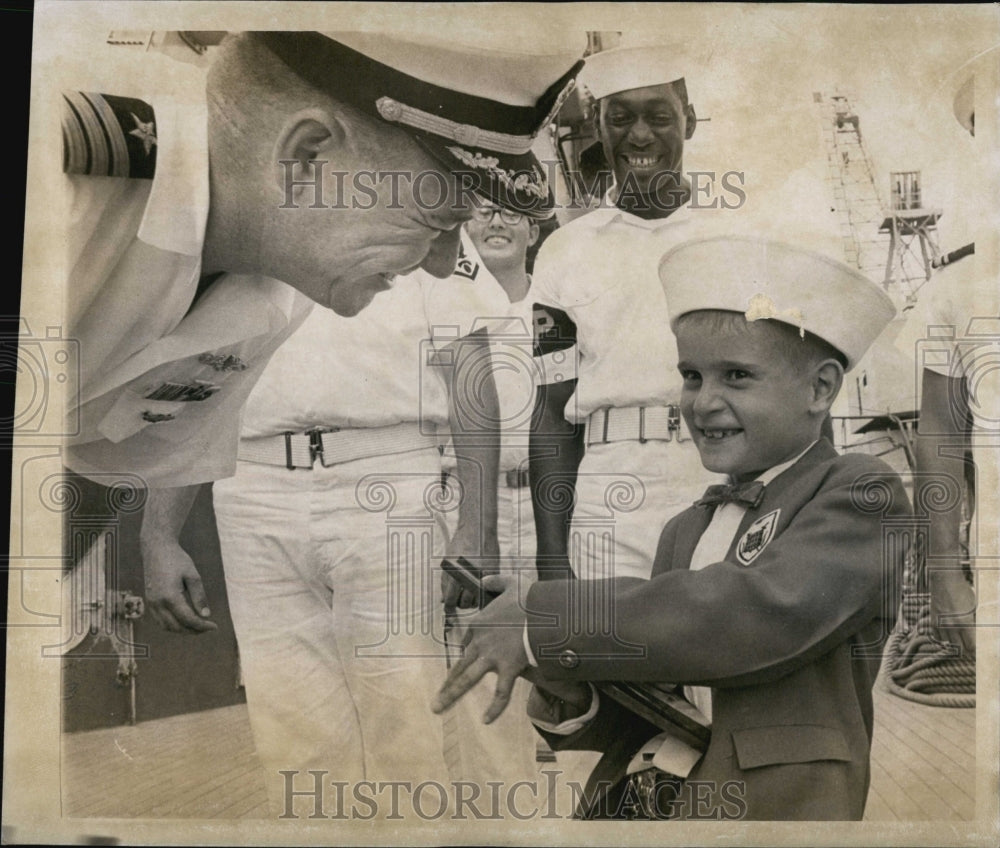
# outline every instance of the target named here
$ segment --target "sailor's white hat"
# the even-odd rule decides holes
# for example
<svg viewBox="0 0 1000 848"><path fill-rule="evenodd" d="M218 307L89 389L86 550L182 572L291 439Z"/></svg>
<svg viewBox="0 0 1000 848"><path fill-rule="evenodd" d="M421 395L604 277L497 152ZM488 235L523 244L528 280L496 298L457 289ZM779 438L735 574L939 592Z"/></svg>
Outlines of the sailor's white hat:
<svg viewBox="0 0 1000 848"><path fill-rule="evenodd" d="M469 174L475 190L497 203L541 219L550 213L552 198L545 171L531 151L535 137L552 121L573 86L586 42L581 31L579 39L541 41L536 39L500 46L494 34L478 29L450 37L401 32L269 32L259 34L271 50L308 83L374 117L405 129L438 161L448 169Z"/></svg>
<svg viewBox="0 0 1000 848"><path fill-rule="evenodd" d="M672 328L682 315L699 310L721 310L743 313L748 320L767 319L778 320L823 339L845 356L848 370L854 366L896 314L895 306L887 294L858 270L823 253L767 238L744 236L720 236L687 241L666 252L659 265L660 278L665 291Z"/></svg>
<svg viewBox="0 0 1000 848"><path fill-rule="evenodd" d="M1000 63L1000 45L995 45L970 58L951 75L952 109L957 120L967 131L974 134L974 118L976 102L975 85L976 76L984 70L987 62Z"/></svg>
<svg viewBox="0 0 1000 848"><path fill-rule="evenodd" d="M645 46L621 47L595 53L588 57L579 78L580 85L586 88L594 98L598 100L624 91L675 82L685 78L686 73L690 73L690 57L687 51L667 45L643 45Z"/></svg>

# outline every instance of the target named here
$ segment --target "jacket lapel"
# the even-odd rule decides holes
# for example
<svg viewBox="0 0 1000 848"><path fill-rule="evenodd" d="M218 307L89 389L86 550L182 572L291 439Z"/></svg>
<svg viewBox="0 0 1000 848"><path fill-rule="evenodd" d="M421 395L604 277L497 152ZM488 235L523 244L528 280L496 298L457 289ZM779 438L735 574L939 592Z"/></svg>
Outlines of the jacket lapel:
<svg viewBox="0 0 1000 848"><path fill-rule="evenodd" d="M682 569L688 569L694 552L701 537L708 527L715 512L715 506L696 507L689 508L688 514L691 518L680 522L673 554L669 562L663 570Z"/></svg>
<svg viewBox="0 0 1000 848"><path fill-rule="evenodd" d="M807 468L837 457L837 452L826 438L821 438L795 463L765 485L763 500L756 509L748 509L742 519L725 558L732 562L741 562L735 555L738 545L753 524L770 513L780 508L785 501L785 495L790 485L801 478L802 472ZM784 528L791 516L790 512L786 515L778 515L775 526L770 534L769 539L778 535Z"/></svg>

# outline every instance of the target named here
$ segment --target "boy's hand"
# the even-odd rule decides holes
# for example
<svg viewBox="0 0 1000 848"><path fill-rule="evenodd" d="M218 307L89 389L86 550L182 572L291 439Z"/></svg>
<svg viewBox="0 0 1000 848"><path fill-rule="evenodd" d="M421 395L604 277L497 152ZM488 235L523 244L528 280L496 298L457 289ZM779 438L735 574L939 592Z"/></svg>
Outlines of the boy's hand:
<svg viewBox="0 0 1000 848"><path fill-rule="evenodd" d="M534 683L528 699L527 710L529 718L555 725L585 715L591 707L593 693L589 684L576 681L547 681L538 674L538 669L532 669L525 676Z"/></svg>
<svg viewBox="0 0 1000 848"><path fill-rule="evenodd" d="M432 703L431 708L435 713L440 713L449 707L480 681L487 672L493 671L497 675L494 698L484 716L484 723L489 724L502 714L508 704L513 686L518 676L530 667L523 645L523 634L526 618L518 596L517 580L500 575L487 577L483 582L484 588L502 593L480 612L463 618L466 629L464 655L452 668L445 682Z"/></svg>

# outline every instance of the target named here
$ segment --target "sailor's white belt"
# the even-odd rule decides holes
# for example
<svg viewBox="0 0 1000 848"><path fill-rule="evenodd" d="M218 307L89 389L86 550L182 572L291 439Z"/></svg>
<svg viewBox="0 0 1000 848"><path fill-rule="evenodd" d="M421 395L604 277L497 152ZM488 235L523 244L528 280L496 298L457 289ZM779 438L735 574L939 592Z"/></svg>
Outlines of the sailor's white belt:
<svg viewBox="0 0 1000 848"><path fill-rule="evenodd" d="M643 443L653 440L658 441L689 441L690 437L687 432L681 433L682 423L679 404L669 404L664 406L634 407L612 407L599 409L591 414L587 420L586 429L586 446L605 443L624 441L636 441Z"/></svg>
<svg viewBox="0 0 1000 848"><path fill-rule="evenodd" d="M240 440L238 458L245 461L281 466L291 469L302 468L311 469L317 460L323 467L371 457L403 453L428 448L437 448L438 440L435 433L427 431L426 424L422 433L420 424L413 422L383 427L347 429L317 427L300 433L288 432L274 436Z"/></svg>

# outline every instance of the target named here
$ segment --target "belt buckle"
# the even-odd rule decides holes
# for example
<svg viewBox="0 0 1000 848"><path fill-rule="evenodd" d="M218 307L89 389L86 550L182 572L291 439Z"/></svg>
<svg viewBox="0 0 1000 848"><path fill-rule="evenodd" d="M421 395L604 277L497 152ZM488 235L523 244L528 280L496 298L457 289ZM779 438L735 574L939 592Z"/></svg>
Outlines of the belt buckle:
<svg viewBox="0 0 1000 848"><path fill-rule="evenodd" d="M504 472L506 484L507 488L518 489L529 486L529 472L527 468L518 467L509 469Z"/></svg>
<svg viewBox="0 0 1000 848"><path fill-rule="evenodd" d="M298 467L293 463L292 450L292 444L291 440L294 434L295 435L293 431L284 431L283 434L285 442L285 446L286 468L289 470L294 470Z"/></svg>
<svg viewBox="0 0 1000 848"><path fill-rule="evenodd" d="M677 433L677 442L683 442L690 441L690 438L682 438L680 433L681 427L681 419L680 408L678 404L667 404L668 420L668 433Z"/></svg>
<svg viewBox="0 0 1000 848"><path fill-rule="evenodd" d="M340 428L336 427L322 428L324 427L315 427L305 431L305 435L309 436L309 446L311 463L315 464L317 458L323 468L328 467L324 460L322 437L325 434L330 433L339 432Z"/></svg>

